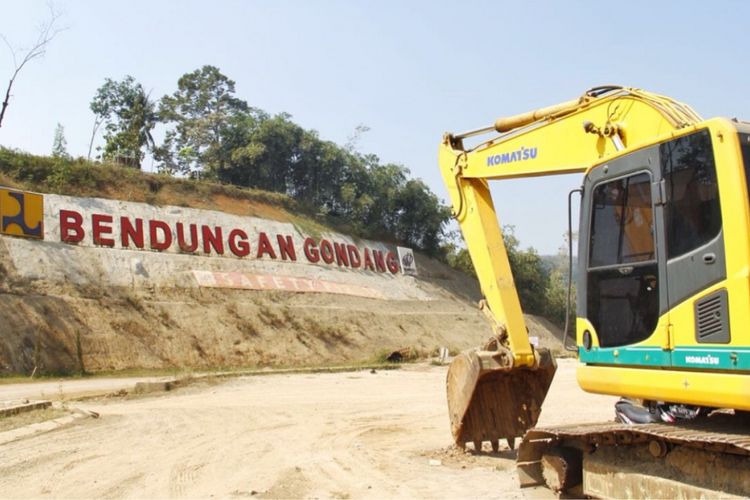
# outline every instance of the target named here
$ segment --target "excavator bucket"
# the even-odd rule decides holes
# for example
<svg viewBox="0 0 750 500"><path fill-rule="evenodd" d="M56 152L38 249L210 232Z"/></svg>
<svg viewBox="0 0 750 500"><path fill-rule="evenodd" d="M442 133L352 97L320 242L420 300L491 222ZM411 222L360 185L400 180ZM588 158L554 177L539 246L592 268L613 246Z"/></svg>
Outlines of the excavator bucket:
<svg viewBox="0 0 750 500"><path fill-rule="evenodd" d="M514 448L515 438L523 436L527 430L535 425L541 412L541 408L557 368L554 360L548 350L539 348L537 352L540 358L537 368L512 367L507 351L496 350L476 350L461 354L452 361L447 374L447 392L451 429L455 443L463 448L467 443L473 443L476 450L481 450L482 442L489 441L494 451L498 450L500 439L506 439L510 448Z"/></svg>

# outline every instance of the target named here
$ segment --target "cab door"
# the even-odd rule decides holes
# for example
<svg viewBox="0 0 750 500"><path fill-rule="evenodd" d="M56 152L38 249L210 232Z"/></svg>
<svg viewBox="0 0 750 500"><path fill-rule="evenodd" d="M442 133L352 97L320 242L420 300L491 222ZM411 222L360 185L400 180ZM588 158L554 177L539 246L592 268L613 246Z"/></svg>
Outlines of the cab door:
<svg viewBox="0 0 750 500"><path fill-rule="evenodd" d="M668 295L670 308L679 304L713 284L726 278L725 256L718 181L710 134L708 128L694 133L660 144L660 160L664 178L665 204L665 223L667 246Z"/></svg>
<svg viewBox="0 0 750 500"><path fill-rule="evenodd" d="M719 188L716 163L710 130L704 129L662 143L659 147L665 197L664 204L668 305L674 345L673 366L688 368L734 368L729 352L724 348L731 340L729 317L729 287L724 283L727 273ZM727 186L727 193L735 186Z"/></svg>
<svg viewBox="0 0 750 500"><path fill-rule="evenodd" d="M663 214L663 188L658 145L630 154L591 170L585 181L580 232L579 261L583 272L579 272L577 313L579 318L579 340L585 339L587 329L592 342L583 341L579 354L581 361L589 363L670 366L670 358L668 328L669 322Z"/></svg>

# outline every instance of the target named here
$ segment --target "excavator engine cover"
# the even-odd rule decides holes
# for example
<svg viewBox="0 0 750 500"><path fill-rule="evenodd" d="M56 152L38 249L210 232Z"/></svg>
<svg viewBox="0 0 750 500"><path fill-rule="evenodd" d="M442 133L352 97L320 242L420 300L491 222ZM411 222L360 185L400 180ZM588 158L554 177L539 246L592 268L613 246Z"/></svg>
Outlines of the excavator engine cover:
<svg viewBox="0 0 750 500"><path fill-rule="evenodd" d="M512 356L509 351L495 344L493 350L476 350L460 354L454 359L449 367L447 378L447 392L451 429L455 443L462 447L471 441L478 452L484 441L490 441L493 450L498 451L499 439L506 439L512 449L516 438L524 435L527 430L535 425L541 412L541 406L549 389L557 367L553 358L547 349L537 349L538 363L535 368L512 366Z"/></svg>

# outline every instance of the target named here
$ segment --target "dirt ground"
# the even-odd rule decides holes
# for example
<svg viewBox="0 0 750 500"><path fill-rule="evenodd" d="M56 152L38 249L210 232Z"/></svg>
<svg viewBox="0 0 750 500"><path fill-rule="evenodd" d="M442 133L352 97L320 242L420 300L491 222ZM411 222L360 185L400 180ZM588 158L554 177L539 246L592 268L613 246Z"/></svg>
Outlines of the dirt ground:
<svg viewBox="0 0 750 500"><path fill-rule="evenodd" d="M0 497L86 497L109 498L134 497L383 498L555 498L545 489L518 489L513 452L503 448L499 453L466 454L452 448L444 393L445 367L417 364L393 371L282 375L237 378L148 397L91 401L74 405L101 413L98 419L89 418L51 432L11 442L0 447ZM563 359L542 413L540 424L611 420L614 398L583 393L575 383L575 360Z"/></svg>

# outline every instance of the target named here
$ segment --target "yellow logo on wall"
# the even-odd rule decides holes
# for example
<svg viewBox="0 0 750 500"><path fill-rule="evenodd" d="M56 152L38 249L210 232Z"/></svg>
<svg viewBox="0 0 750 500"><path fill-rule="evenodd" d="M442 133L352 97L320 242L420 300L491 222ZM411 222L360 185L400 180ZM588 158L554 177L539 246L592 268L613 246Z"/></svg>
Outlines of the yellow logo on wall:
<svg viewBox="0 0 750 500"><path fill-rule="evenodd" d="M4 188L0 188L0 234L29 237L43 239L43 196L39 194L17 191Z"/></svg>

